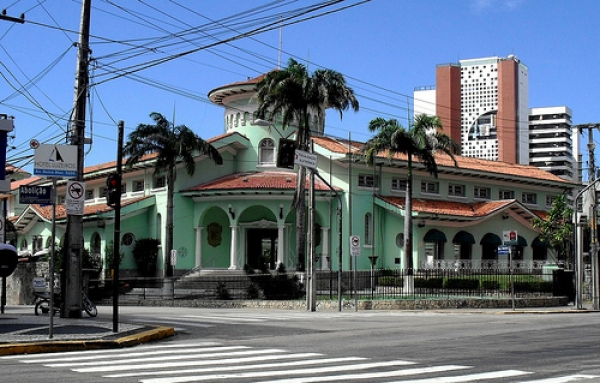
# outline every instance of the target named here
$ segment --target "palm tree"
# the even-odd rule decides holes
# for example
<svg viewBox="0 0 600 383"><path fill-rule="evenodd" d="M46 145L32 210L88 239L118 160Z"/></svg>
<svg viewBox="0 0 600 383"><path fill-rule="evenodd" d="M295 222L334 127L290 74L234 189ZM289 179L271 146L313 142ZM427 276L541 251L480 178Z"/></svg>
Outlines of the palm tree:
<svg viewBox="0 0 600 383"><path fill-rule="evenodd" d="M376 118L370 121L368 128L370 132L378 132L365 143L362 149L366 156L366 160L369 165L373 165L374 159L378 153L387 151L387 155L390 160L397 154L405 154L407 158L407 180L405 204L404 231L404 247L402 263L402 267L407 270L407 275L412 275L413 265L412 255L413 251L412 224L413 161L419 161L431 175L438 176L438 170L434 153L439 150L447 154L456 162L454 155L458 150L458 145L442 132L442 126L438 117L422 114L415 117L414 123L410 129L403 128L396 119L390 119Z"/></svg>
<svg viewBox="0 0 600 383"><path fill-rule="evenodd" d="M311 113L315 113L318 118L319 124L324 124L325 109L330 108L337 110L342 118L343 112L351 107L354 111L358 111L359 105L352 89L347 86L344 76L340 73L329 69L316 70L310 75L306 67L290 58L286 68L274 70L266 74L256 87L259 106L255 114L255 118L266 119L281 114L282 129L297 124L296 144L299 150L310 151L309 143L311 134L309 119ZM297 226L296 243L296 251L299 269L304 269L305 237L305 167L300 167L298 171L297 188L293 205L296 209Z"/></svg>
<svg viewBox="0 0 600 383"><path fill-rule="evenodd" d="M222 164L222 158L217 149L196 134L185 125L175 126L159 113L154 112L149 115L156 124L139 124L135 130L129 134L128 139L123 149L123 154L128 157L125 165L130 168L144 156L150 154L156 154L155 174L166 170L167 197L166 241L165 248L168 253L173 247L173 240L174 218L173 219L175 171L177 163L183 162L187 173L191 176L195 170L195 157L198 153L209 156L216 164ZM170 257L166 256L165 272L168 277L172 276L172 269L170 263Z"/></svg>

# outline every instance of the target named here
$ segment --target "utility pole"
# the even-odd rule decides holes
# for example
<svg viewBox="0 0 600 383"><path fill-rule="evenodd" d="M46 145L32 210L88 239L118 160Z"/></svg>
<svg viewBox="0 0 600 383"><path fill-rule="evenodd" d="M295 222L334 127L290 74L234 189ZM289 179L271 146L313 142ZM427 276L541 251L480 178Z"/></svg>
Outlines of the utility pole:
<svg viewBox="0 0 600 383"><path fill-rule="evenodd" d="M84 181L84 150L86 107L86 100L89 82L88 71L90 50L89 45L90 21L91 0L82 0L82 5L75 86L73 116L69 133L71 144L77 146L77 181ZM63 255L63 263L64 275L62 287L63 299L64 304L61 308L61 317L72 318L81 318L82 286L83 225L83 215L67 215L67 240L66 251Z"/></svg>

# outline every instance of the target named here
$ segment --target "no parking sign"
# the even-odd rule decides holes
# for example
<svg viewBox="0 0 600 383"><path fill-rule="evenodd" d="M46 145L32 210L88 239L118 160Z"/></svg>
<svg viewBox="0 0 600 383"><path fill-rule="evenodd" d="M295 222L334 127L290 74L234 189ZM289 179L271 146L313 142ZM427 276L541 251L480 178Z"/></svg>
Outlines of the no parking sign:
<svg viewBox="0 0 600 383"><path fill-rule="evenodd" d="M357 235L353 235L351 236L350 237L350 248L351 256L355 256L355 257L360 255L360 237Z"/></svg>

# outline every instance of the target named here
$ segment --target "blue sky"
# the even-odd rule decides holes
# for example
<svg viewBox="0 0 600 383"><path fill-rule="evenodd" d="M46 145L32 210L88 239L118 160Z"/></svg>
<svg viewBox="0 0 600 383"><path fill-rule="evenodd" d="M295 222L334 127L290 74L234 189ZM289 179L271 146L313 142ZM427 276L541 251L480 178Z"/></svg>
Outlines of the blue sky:
<svg viewBox="0 0 600 383"><path fill-rule="evenodd" d="M87 147L85 166L116 160L117 121L125 121L126 135L140 123L152 123L148 115L156 110L174 120L176 125L185 124L205 139L224 133L223 109L208 102L206 94L219 86L255 77L277 67L279 56L283 66L290 57L308 65L309 69L326 68L342 72L357 95L362 109L357 113L346 111L341 121L337 113L328 113L326 134L363 141L369 138L367 123L375 117L397 118L405 125L409 117L414 87L435 84L435 68L437 64L482 57L516 55L529 69L529 107L566 105L573 110L573 124L600 122L597 66L600 61L597 20L600 15L600 2L589 0L573 2L550 0L373 0L368 2L349 0L289 20L309 19L278 28L278 18L294 17L303 9L328 1L220 0L148 0L127 2L92 0L91 30L92 78L86 135L93 138L93 144ZM25 13L26 24L16 24L0 20L0 113L15 116L15 138L11 140L8 160L32 170L24 158L33 154L28 142L33 138L45 143L64 143L68 117L72 107L77 50L75 46L81 10L81 0L9 0L0 5L10 17ZM270 24L271 30L224 44L218 42ZM115 77L114 68L135 70L133 75ZM144 70L139 70L155 60L165 60Z"/></svg>

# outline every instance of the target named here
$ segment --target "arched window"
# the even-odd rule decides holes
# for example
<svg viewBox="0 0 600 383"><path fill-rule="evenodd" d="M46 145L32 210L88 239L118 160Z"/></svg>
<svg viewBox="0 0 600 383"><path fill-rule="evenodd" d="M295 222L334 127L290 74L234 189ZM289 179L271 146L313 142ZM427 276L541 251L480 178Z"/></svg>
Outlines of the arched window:
<svg viewBox="0 0 600 383"><path fill-rule="evenodd" d="M452 241L455 247L455 258L462 260L470 260L472 257L472 245L475 244L475 240L472 234L468 232L464 231L459 231L454 237Z"/></svg>
<svg viewBox="0 0 600 383"><path fill-rule="evenodd" d="M90 251L92 254L96 254L100 255L101 251L101 239L100 235L96 232L95 231L92 235L90 242Z"/></svg>
<svg viewBox="0 0 600 383"><path fill-rule="evenodd" d="M447 240L445 235L443 232L436 229L432 229L427 232L423 238L424 245L425 251L425 259L428 264L433 264L435 261L444 259L444 245Z"/></svg>
<svg viewBox="0 0 600 383"><path fill-rule="evenodd" d="M373 228L372 221L372 215L371 213L367 213L365 214L364 223L364 239L365 245L372 245L372 232Z"/></svg>
<svg viewBox="0 0 600 383"><path fill-rule="evenodd" d="M265 138L259 142L259 164L275 164L275 144L273 139L269 138Z"/></svg>
<svg viewBox="0 0 600 383"><path fill-rule="evenodd" d="M244 112L243 116L242 125L245 126L247 122L251 121L249 119L249 112Z"/></svg>

